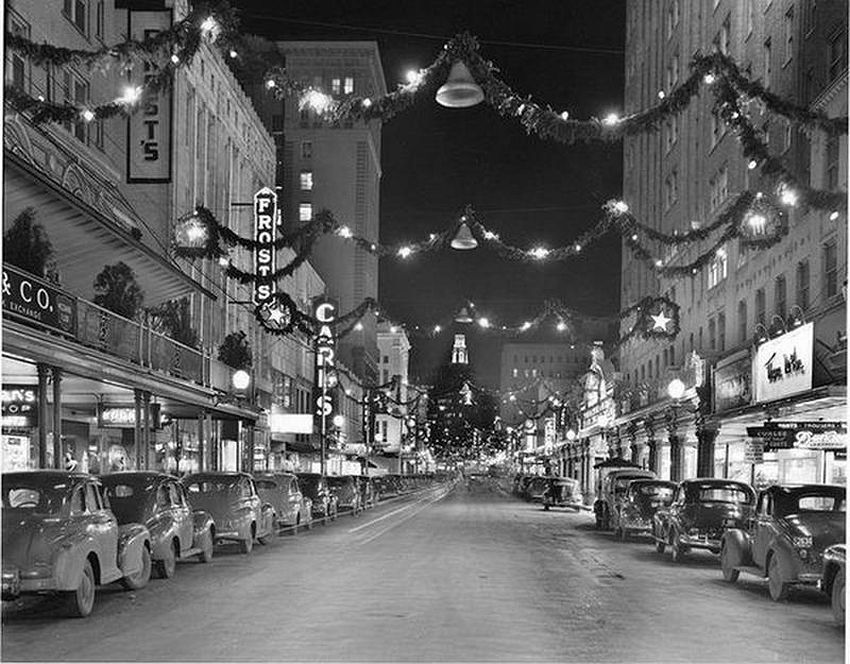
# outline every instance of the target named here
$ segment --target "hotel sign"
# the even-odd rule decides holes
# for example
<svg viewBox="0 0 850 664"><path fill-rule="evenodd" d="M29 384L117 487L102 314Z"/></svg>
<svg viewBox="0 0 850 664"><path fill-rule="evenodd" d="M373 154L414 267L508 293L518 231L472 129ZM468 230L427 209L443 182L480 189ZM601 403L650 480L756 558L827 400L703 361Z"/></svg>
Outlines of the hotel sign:
<svg viewBox="0 0 850 664"><path fill-rule="evenodd" d="M754 356L752 368L754 396L755 403L770 401L809 390L812 386L812 375L814 332L814 323L808 323L800 327L768 341L758 347Z"/></svg>
<svg viewBox="0 0 850 664"><path fill-rule="evenodd" d="M2 280L2 308L5 313L24 319L28 322L72 336L76 336L76 300L56 288L9 265L4 264Z"/></svg>

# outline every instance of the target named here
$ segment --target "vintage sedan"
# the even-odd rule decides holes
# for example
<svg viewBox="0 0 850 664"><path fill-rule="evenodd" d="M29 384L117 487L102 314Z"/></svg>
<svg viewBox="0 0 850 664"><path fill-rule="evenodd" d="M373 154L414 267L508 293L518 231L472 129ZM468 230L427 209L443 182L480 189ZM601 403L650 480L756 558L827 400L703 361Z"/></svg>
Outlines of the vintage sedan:
<svg viewBox="0 0 850 664"><path fill-rule="evenodd" d="M578 480L572 478L560 477L550 477L542 498L543 510L547 511L554 507L567 507L577 511L580 509L583 503L583 499Z"/></svg>
<svg viewBox="0 0 850 664"><path fill-rule="evenodd" d="M676 482L654 479L635 479L628 484L625 497L617 513L615 532L621 540L625 541L629 536L638 535L651 535L653 518L657 510L668 507L671 503L677 486Z"/></svg>
<svg viewBox="0 0 850 664"><path fill-rule="evenodd" d="M755 492L748 484L727 479L705 478L683 480L677 487L672 503L666 508L659 509L653 516L652 536L656 544L656 550L662 554L669 545L673 562L681 562L691 549L704 549L716 554L721 552L721 540L727 528L741 527L752 517L755 500Z"/></svg>
<svg viewBox="0 0 850 664"><path fill-rule="evenodd" d="M655 479L654 471L645 470L635 467L615 467L601 476L598 492L598 496L594 503L595 520L597 529L608 530L614 526L618 517L618 512L625 497L627 488L631 481L638 479Z"/></svg>
<svg viewBox="0 0 850 664"><path fill-rule="evenodd" d="M831 598L831 606L836 624L843 627L845 623L845 608L846 548L846 544L837 544L829 547L824 551L823 558L822 577L818 587Z"/></svg>
<svg viewBox="0 0 850 664"><path fill-rule="evenodd" d="M261 499L272 505L274 512L275 526L286 527L297 529L304 525L308 529L312 528L312 501L302 493L298 478L292 473L262 473L254 476L257 489Z"/></svg>
<svg viewBox="0 0 850 664"><path fill-rule="evenodd" d="M145 525L150 532L154 568L160 578L170 578L175 574L177 560L197 556L204 564L212 560L215 529L212 517L205 510L193 510L186 497L184 488L176 477L157 472L131 471L109 474L100 478L113 511L120 525L137 522Z"/></svg>
<svg viewBox="0 0 850 664"><path fill-rule="evenodd" d="M90 615L94 605L96 586L119 581L128 589L140 589L148 583L151 571L151 539L147 528L139 523L118 524L97 477L82 473L52 470L4 473L2 477L2 600L15 599L21 594L44 593L59 593L64 601L66 611L75 618Z"/></svg>
<svg viewBox="0 0 850 664"><path fill-rule="evenodd" d="M263 545L275 532L272 506L260 498L252 476L243 472L209 471L186 476L181 481L186 490L191 506L196 509L202 509L210 513L216 525L215 542L230 541L238 541L241 553L250 553L255 539Z"/></svg>
<svg viewBox="0 0 850 664"><path fill-rule="evenodd" d="M528 483L525 494L525 497L527 501L542 503L543 501L543 495L547 488L550 478L546 476L536 476Z"/></svg>
<svg viewBox="0 0 850 664"><path fill-rule="evenodd" d="M834 485L804 485L790 486L774 485L760 492L755 515L744 523L726 532L722 540L721 566L724 579L733 584L742 572L767 579L770 596L775 602L785 599L791 585L815 585L822 581L824 552L829 546L845 542L845 487Z"/></svg>
<svg viewBox="0 0 850 664"><path fill-rule="evenodd" d="M356 478L352 476L330 476L326 478L330 488L337 497L337 502L339 509L349 511L356 516L363 509L361 499L361 494L358 487Z"/></svg>
<svg viewBox="0 0 850 664"><path fill-rule="evenodd" d="M318 474L312 473L299 473L297 475L300 481L302 492L312 500L313 519L321 518L326 525L328 521L336 520L338 512L338 506L337 497L328 485L326 478Z"/></svg>

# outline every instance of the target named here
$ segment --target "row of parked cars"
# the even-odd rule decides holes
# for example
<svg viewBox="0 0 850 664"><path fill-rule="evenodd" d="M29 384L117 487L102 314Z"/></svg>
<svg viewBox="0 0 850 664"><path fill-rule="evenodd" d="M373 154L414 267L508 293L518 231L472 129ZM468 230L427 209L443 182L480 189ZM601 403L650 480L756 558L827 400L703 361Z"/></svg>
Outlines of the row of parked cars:
<svg viewBox="0 0 850 664"><path fill-rule="evenodd" d="M554 507L563 507L579 511L583 506L583 497L578 480L572 478L534 475L515 475L512 490L514 494L530 502L541 504L546 511Z"/></svg>
<svg viewBox="0 0 850 664"><path fill-rule="evenodd" d="M747 483L727 479L709 478L688 479L677 483L656 478L654 473L636 468L617 468L602 475L594 511L597 528L613 530L622 541L632 536L647 536L661 555L668 550L674 562L681 562L692 550L704 550L718 555L723 578L734 584L742 573L765 579L772 599L778 601L787 598L789 588L798 585L817 586L830 597L836 622L844 624L845 586L846 490L844 486L819 484L773 485L757 492Z"/></svg>
<svg viewBox="0 0 850 664"><path fill-rule="evenodd" d="M276 534L334 520L342 510L356 514L385 498L432 485L436 478L428 476L334 477L315 474L216 472L202 472L179 478L159 472L121 472L102 476L56 470L4 473L2 477L2 600L13 600L26 593L59 593L69 616L84 617L92 612L96 586L116 582L131 590L144 587L153 573L162 578L174 576L177 560L196 558L203 563L211 562L216 544L235 541L242 553L250 553L255 541L263 544Z"/></svg>

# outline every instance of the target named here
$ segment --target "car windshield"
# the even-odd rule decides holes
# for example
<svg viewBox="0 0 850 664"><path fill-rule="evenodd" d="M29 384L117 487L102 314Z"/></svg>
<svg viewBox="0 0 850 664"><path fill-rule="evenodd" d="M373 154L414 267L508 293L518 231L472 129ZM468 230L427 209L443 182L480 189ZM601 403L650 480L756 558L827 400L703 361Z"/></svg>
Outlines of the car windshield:
<svg viewBox="0 0 850 664"><path fill-rule="evenodd" d="M671 502L674 494L674 487L663 485L657 485L647 484L633 487L632 495L642 499L659 500Z"/></svg>
<svg viewBox="0 0 850 664"><path fill-rule="evenodd" d="M104 489L109 501L111 508L120 524L135 522L142 523L148 518L146 513L148 502L147 498L151 487L140 486L117 482L110 482L108 477L104 482Z"/></svg>
<svg viewBox="0 0 850 664"><path fill-rule="evenodd" d="M10 480L4 477L2 488L2 508L12 508L30 510L34 513L50 515L58 514L61 510L64 499L70 487L64 483L58 483L54 485L45 484L22 480Z"/></svg>
<svg viewBox="0 0 850 664"><path fill-rule="evenodd" d="M738 503L748 504L752 502L752 497L748 492L741 488L733 486L704 486L699 488L696 499L700 502L718 502L740 504Z"/></svg>

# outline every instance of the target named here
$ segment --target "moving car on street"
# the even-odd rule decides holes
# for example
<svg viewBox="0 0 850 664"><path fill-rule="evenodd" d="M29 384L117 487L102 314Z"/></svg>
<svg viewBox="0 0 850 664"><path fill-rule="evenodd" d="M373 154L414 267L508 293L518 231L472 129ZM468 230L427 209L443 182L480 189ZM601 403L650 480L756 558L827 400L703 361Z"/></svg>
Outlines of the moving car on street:
<svg viewBox="0 0 850 664"><path fill-rule="evenodd" d="M112 509L120 524L141 523L149 529L151 540L151 554L154 568L160 578L170 578L175 574L177 560L197 556L204 563L212 560L215 526L209 513L203 510L192 510L186 498L184 489L177 478L160 472L119 472L103 476L101 480Z"/></svg>
<svg viewBox="0 0 850 664"><path fill-rule="evenodd" d="M838 485L804 485L790 486L774 485L760 492L754 516L724 534L721 552L721 566L724 579L733 584L742 572L767 579L770 596L775 602L785 599L791 585L819 584L823 580L824 553L829 546L845 542L845 514L846 488Z"/></svg>
<svg viewBox="0 0 850 664"><path fill-rule="evenodd" d="M272 506L274 513L275 527L292 527L298 529L301 525L312 528L312 501L302 493L298 478L292 473L263 473L256 474L254 478L258 493L261 499Z"/></svg>
<svg viewBox="0 0 850 664"><path fill-rule="evenodd" d="M662 554L669 545L673 562L681 562L691 549L704 549L716 554L721 552L721 539L727 528L740 528L752 517L755 500L755 492L748 484L727 479L705 478L696 478L683 481L678 485L672 503L666 508L658 509L653 517L652 536L656 544L656 550Z"/></svg>
<svg viewBox="0 0 850 664"><path fill-rule="evenodd" d="M651 535L652 529L653 517L659 509L668 507L671 503L677 486L676 482L654 479L637 479L631 481L628 486L625 497L617 514L618 516L615 527L615 531L619 538L624 541L631 535Z"/></svg>
<svg viewBox="0 0 850 664"><path fill-rule="evenodd" d="M9 472L2 475L2 600L14 599L23 594L55 592L61 596L66 612L73 617L84 617L90 614L94 605L96 586L119 581L129 590L140 589L148 583L151 571L151 539L147 528L139 523L119 524L104 495L98 477L88 474L55 470Z"/></svg>
<svg viewBox="0 0 850 664"><path fill-rule="evenodd" d="M595 520L597 529L608 530L614 527L620 507L626 495L626 491L630 482L637 479L655 479L655 472L634 467L624 467L609 470L600 480L598 496L594 503Z"/></svg>
<svg viewBox="0 0 850 664"><path fill-rule="evenodd" d="M327 478L329 486L336 496L339 509L349 511L356 516L362 509L361 494L355 477L351 476L331 476Z"/></svg>
<svg viewBox="0 0 850 664"><path fill-rule="evenodd" d="M328 520L335 520L338 514L338 504L336 495L332 492L325 478L318 474L310 473L297 473L302 491L312 502L312 517L315 519L321 518L326 525Z"/></svg>
<svg viewBox="0 0 850 664"><path fill-rule="evenodd" d="M273 521L274 511L271 505L260 498L253 479L250 474L239 472L210 471L188 475L181 480L186 490L190 503L196 509L203 509L211 514L216 526L214 542L235 541L239 543L240 551L245 554L251 553L255 539L263 545L274 533L275 529Z"/></svg>
<svg viewBox="0 0 850 664"><path fill-rule="evenodd" d="M831 606L836 624L843 627L845 623L845 606L846 598L845 589L846 567L846 544L837 544L829 547L823 553L823 568L822 577L819 583L819 588L831 598Z"/></svg>
<svg viewBox="0 0 850 664"><path fill-rule="evenodd" d="M546 511L553 507L568 507L577 511L581 508L583 501L579 481L572 478L558 477L551 477L542 497L543 509Z"/></svg>

